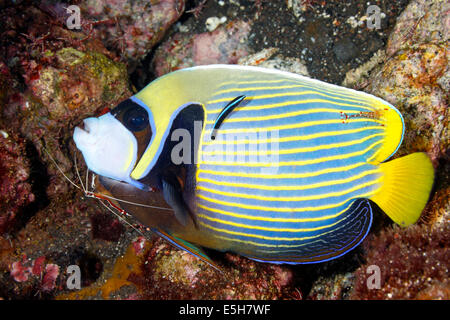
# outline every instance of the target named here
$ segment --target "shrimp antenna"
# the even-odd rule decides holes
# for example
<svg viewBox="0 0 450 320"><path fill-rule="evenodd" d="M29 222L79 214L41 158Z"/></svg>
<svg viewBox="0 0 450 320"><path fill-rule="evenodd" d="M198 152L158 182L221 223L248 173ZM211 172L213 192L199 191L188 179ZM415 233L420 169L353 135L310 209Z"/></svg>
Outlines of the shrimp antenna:
<svg viewBox="0 0 450 320"><path fill-rule="evenodd" d="M72 185L81 190L84 190L84 187L82 188L76 184L70 179L67 176L63 171L60 166L59 166L55 160L47 150L44 146L43 149L47 154L60 173L64 176L66 180L70 182Z"/></svg>
<svg viewBox="0 0 450 320"><path fill-rule="evenodd" d="M148 208L165 210L169 211L173 211L173 209L169 208L154 206L140 203L136 203L134 202L121 199L110 196L101 193L97 193L95 194L109 199L114 200L121 202L138 206L146 207Z"/></svg>
<svg viewBox="0 0 450 320"><path fill-rule="evenodd" d="M172 210L174 209L155 206L148 205L134 202L121 199L115 197L100 193L94 193L90 191L88 191L88 187L89 183L88 182L89 169L87 168L86 174L85 185L84 186L78 169L77 163L76 152L74 155L74 163L76 172L79 180L82 187L82 189L86 195L93 197L96 195L116 201L134 205L144 207L155 209L165 210L170 211L174 211Z"/></svg>
<svg viewBox="0 0 450 320"><path fill-rule="evenodd" d="M86 183L86 188L83 184L79 171L77 164L76 151L74 154L74 164L76 173L79 181L82 187L83 192L86 194L87 194L87 185Z"/></svg>

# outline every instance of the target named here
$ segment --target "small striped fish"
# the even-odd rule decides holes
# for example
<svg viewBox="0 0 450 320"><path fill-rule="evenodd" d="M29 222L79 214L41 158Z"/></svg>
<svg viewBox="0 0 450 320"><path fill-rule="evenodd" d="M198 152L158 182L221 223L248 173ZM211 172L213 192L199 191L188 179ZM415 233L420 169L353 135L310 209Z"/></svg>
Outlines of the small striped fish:
<svg viewBox="0 0 450 320"><path fill-rule="evenodd" d="M109 115L84 120L89 130L76 129L74 138L89 168L103 177L103 184L116 198L137 200L147 204L161 203L173 211L169 213L122 203L122 207L167 239L212 264L197 245L224 251L232 251L259 261L275 263L312 263L326 261L341 256L357 246L366 237L372 222L372 200L396 223L404 226L414 223L419 217L428 199L434 177L433 167L427 156L420 152L385 163L400 147L404 132L403 118L397 109L385 101L371 95L285 72L252 67L214 65L185 69L168 74L156 80L134 96L118 105ZM92 136L104 137L102 149L89 143ZM120 185L132 185L136 192L134 199L129 189ZM95 130L94 126L109 128L104 130Z"/></svg>

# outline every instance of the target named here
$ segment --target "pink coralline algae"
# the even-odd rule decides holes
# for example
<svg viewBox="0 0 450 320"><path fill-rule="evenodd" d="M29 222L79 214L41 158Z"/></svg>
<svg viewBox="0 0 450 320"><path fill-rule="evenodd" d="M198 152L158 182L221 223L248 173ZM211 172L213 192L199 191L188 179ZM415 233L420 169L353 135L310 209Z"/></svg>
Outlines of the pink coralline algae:
<svg viewBox="0 0 450 320"><path fill-rule="evenodd" d="M29 274L29 269L28 267L24 267L21 262L14 262L12 265L10 275L11 273L11 277L13 277L15 281L20 282L24 282L28 280Z"/></svg>
<svg viewBox="0 0 450 320"><path fill-rule="evenodd" d="M42 274L44 270L44 268L45 256L41 256L33 261L33 264L31 269L31 273L36 276L38 276Z"/></svg>
<svg viewBox="0 0 450 320"><path fill-rule="evenodd" d="M50 291L54 289L56 284L56 281L58 277L59 273L59 266L54 264L47 264L45 268L45 273L43 277L41 287L43 291Z"/></svg>
<svg viewBox="0 0 450 320"><path fill-rule="evenodd" d="M147 241L145 237L141 236L133 242L132 243L134 250L136 255L139 255L144 252L143 251L145 247L145 245Z"/></svg>
<svg viewBox="0 0 450 320"><path fill-rule="evenodd" d="M239 59L249 54L249 50L247 38L250 31L251 25L247 22L236 20L221 26L212 32L208 32L192 35L191 34L177 33L166 41L157 50L153 62L155 69L156 75L160 76L171 71L184 68L198 65L215 64L236 64Z"/></svg>
<svg viewBox="0 0 450 320"><path fill-rule="evenodd" d="M17 261L12 263L10 270L10 275L15 281L20 282L25 282L30 280L37 281L39 289L43 291L52 291L55 287L56 281L59 275L59 266L55 264L50 263L45 265L45 256L39 257L31 261L26 259L25 255L23 261Z"/></svg>

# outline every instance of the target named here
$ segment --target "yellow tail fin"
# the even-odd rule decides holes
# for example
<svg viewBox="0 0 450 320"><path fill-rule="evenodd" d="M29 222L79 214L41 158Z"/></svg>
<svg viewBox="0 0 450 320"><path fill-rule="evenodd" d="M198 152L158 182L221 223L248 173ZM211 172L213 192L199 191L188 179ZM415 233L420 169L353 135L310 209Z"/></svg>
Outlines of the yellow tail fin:
<svg viewBox="0 0 450 320"><path fill-rule="evenodd" d="M407 226L416 222L419 218L428 200L432 187L434 179L434 169L430 160L425 153L415 153L384 163L380 164L384 177L382 186L378 192L373 196L370 199L376 203L393 221L402 226Z"/></svg>

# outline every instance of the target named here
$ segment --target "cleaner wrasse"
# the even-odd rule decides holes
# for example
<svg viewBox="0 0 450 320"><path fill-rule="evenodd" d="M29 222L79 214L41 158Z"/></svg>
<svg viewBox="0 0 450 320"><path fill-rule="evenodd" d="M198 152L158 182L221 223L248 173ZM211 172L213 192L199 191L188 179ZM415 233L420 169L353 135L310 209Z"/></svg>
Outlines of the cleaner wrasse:
<svg viewBox="0 0 450 320"><path fill-rule="evenodd" d="M148 227L178 246L211 263L200 247L234 252L258 261L274 263L317 263L340 257L354 248L366 237L372 222L372 208L374 202L398 225L407 226L417 221L429 197L434 179L434 168L425 153L415 153L389 161L401 144L405 129L402 115L393 105L372 95L290 73L260 68L229 65L209 65L179 70L156 79L142 90L101 117L84 119L84 129L76 127L73 138L89 169L97 174L102 185L112 196L128 202L120 202L120 207ZM141 203L149 206L137 206L131 203Z"/></svg>

